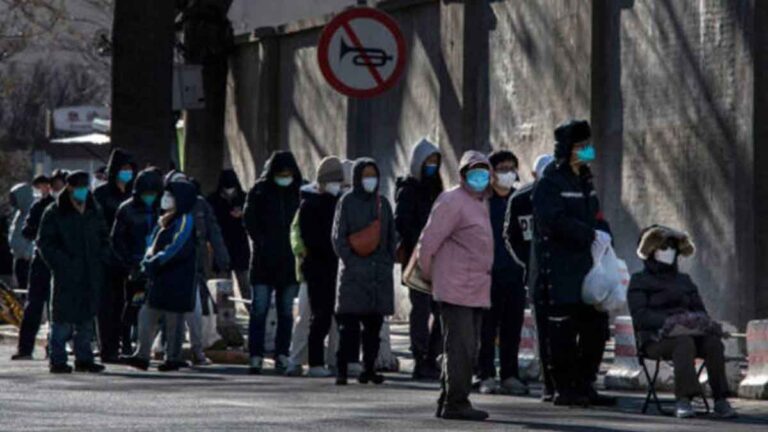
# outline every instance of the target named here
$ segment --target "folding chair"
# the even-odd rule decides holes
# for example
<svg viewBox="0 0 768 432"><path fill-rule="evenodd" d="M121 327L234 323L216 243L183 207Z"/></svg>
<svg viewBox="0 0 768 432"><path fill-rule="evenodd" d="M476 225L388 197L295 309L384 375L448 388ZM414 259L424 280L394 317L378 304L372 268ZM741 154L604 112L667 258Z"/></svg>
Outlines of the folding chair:
<svg viewBox="0 0 768 432"><path fill-rule="evenodd" d="M644 351L638 347L638 360L647 380L648 386L648 390L642 409L642 413L646 414L651 400L652 398L659 413L666 415L673 415L674 413L663 409L662 403L657 394L655 387L657 379L659 374L660 366L662 360L669 361L669 359L656 358L656 359L648 357ZM702 388L700 396L703 402L705 409L704 415L708 415L710 412L710 406ZM645 363L645 359L655 360L655 370L652 377ZM707 363L703 361L697 372L697 379L700 377Z"/></svg>

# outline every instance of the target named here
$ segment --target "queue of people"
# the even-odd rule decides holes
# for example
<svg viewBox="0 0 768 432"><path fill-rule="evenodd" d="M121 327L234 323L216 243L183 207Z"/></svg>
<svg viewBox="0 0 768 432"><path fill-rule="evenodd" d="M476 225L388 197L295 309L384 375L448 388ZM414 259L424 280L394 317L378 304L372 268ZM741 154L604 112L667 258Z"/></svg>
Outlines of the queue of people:
<svg viewBox="0 0 768 432"><path fill-rule="evenodd" d="M166 372L188 367L181 350L188 332L194 366L211 364L204 353L203 318L216 312L205 282L215 276L232 278L250 312L248 334L249 374L261 374L265 366L267 317L273 298L277 317L273 363L277 372L298 377L307 363L309 378L336 377L336 385L347 385L351 375L361 384L382 384L385 378L377 368L387 317L395 313L394 264L416 262L433 293L410 290L410 349L414 359L413 379L441 381L437 415L443 419L484 420L489 415L469 402L473 387L485 394L527 395L530 391L519 370L518 354L525 307L530 304L534 309L543 373L542 400L563 406L614 405L617 399L597 393L595 384L609 332L609 316L581 300L583 282L593 266L592 245L613 243L611 228L601 212L589 165L596 159L588 122L574 119L556 127L554 155L542 155L533 162L532 183L519 187L519 159L510 150L468 151L459 160L456 186L445 189L443 155L437 146L424 138L413 146L408 174L397 180L394 206L381 192L384 181L377 161L366 157L349 162L330 155L319 163L312 182L306 181L291 151L274 151L260 177L246 194L233 170L223 170L216 191L204 199L195 180L176 170L165 174L153 166L139 171L130 154L115 149L105 172L105 182L92 191L89 173L58 171L11 189L15 213L10 236L17 281L29 291L15 360L30 359L44 309L48 306L51 324L47 354L51 373L70 373L65 343L74 340L75 371L96 373L104 370L103 363L123 363L143 371L149 369L153 345L163 345L165 360L157 369ZM685 235L667 228L650 227L639 243L646 269L632 277L629 306L639 325L643 347L648 353L686 364L677 375L678 417L690 417L690 399L697 389L692 360L697 353L706 357L716 401L715 412L724 418L736 415L726 398L721 345L714 325L683 339L670 332L670 323L707 322L708 316L691 280L677 271L677 257L692 255L692 246ZM101 363L97 363L90 344L98 339ZM298 296L300 316L294 321L294 303Z"/></svg>

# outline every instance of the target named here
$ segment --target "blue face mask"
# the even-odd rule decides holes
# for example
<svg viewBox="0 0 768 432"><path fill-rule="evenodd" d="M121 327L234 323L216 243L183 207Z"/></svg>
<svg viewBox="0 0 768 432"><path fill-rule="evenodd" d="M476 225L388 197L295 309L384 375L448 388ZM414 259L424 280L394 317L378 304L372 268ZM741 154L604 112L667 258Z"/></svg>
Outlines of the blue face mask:
<svg viewBox="0 0 768 432"><path fill-rule="evenodd" d="M577 157L579 161L587 163L595 160L596 154L594 146L590 144L582 148L577 151Z"/></svg>
<svg viewBox="0 0 768 432"><path fill-rule="evenodd" d="M424 167L424 175L428 177L432 177L436 175L439 169L439 165L437 164L426 164Z"/></svg>
<svg viewBox="0 0 768 432"><path fill-rule="evenodd" d="M157 195L155 194L145 194L141 196L142 201L147 205L145 206L151 207L154 203L156 201Z"/></svg>
<svg viewBox="0 0 768 432"><path fill-rule="evenodd" d="M75 201L82 203L86 201L89 191L87 187L77 187L72 190L72 196Z"/></svg>
<svg viewBox="0 0 768 432"><path fill-rule="evenodd" d="M490 170L479 168L469 170L466 174L466 181L468 185L473 191L478 192L483 192L488 187L490 179Z"/></svg>
<svg viewBox="0 0 768 432"><path fill-rule="evenodd" d="M277 185L281 187L286 187L290 186L293 182L293 177L289 177L277 176L273 179Z"/></svg>
<svg viewBox="0 0 768 432"><path fill-rule="evenodd" d="M131 170L122 170L118 172L117 176L117 180L123 183L127 183L131 181L133 178L133 171Z"/></svg>

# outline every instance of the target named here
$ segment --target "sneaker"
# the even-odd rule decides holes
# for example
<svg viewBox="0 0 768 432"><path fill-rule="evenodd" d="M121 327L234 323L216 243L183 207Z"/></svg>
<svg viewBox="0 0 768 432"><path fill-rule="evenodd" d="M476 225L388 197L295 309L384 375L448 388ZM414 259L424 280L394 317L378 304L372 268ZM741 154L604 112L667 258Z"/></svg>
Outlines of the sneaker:
<svg viewBox="0 0 768 432"><path fill-rule="evenodd" d="M720 399L715 401L714 406L714 416L723 419L730 419L735 418L739 415L737 413L726 399Z"/></svg>
<svg viewBox="0 0 768 432"><path fill-rule="evenodd" d="M31 354L26 354L16 353L11 356L11 360L14 361L24 361L33 360L33 358Z"/></svg>
<svg viewBox="0 0 768 432"><path fill-rule="evenodd" d="M510 377L502 381L500 388L501 392L505 394L516 396L523 396L528 395L530 391L528 386L517 378L515 377Z"/></svg>
<svg viewBox="0 0 768 432"><path fill-rule="evenodd" d="M298 377L302 376L304 372L304 367L300 364L298 364L290 363L288 367L286 369L284 375L290 377Z"/></svg>
<svg viewBox="0 0 768 432"><path fill-rule="evenodd" d="M284 355L279 355L275 361L275 370L279 373L284 373L287 369L290 363L288 357Z"/></svg>
<svg viewBox="0 0 768 432"><path fill-rule="evenodd" d="M262 373L263 363L263 358L259 357L251 357L250 360L249 374L254 375L258 375Z"/></svg>
<svg viewBox="0 0 768 432"><path fill-rule="evenodd" d="M442 414L442 418L446 420L453 420L476 421L482 421L486 420L490 416L487 412L471 408L466 409L457 411L445 410Z"/></svg>
<svg viewBox="0 0 768 432"><path fill-rule="evenodd" d="M204 355L200 356L194 356L192 363L195 366L208 366L213 364L211 360Z"/></svg>
<svg viewBox="0 0 768 432"><path fill-rule="evenodd" d="M76 362L75 365L75 372L96 373L100 373L105 370L105 366L101 364L93 363L95 362L86 363L82 363Z"/></svg>
<svg viewBox="0 0 768 432"><path fill-rule="evenodd" d="M356 377L363 373L363 368L361 364L359 363L351 363L349 364L348 365L348 376L355 377Z"/></svg>
<svg viewBox="0 0 768 432"><path fill-rule="evenodd" d="M687 418L691 418L695 416L695 412L691 403L690 399L681 399L676 402L675 415L678 418L682 419Z"/></svg>
<svg viewBox="0 0 768 432"><path fill-rule="evenodd" d="M358 377L358 382L361 384L367 384L370 382L374 384L379 385L385 381L385 377L383 375L372 372L362 372Z"/></svg>
<svg viewBox="0 0 768 432"><path fill-rule="evenodd" d="M499 388L495 379L493 378L486 378L481 381L479 388L480 393L486 395L493 394L497 393Z"/></svg>
<svg viewBox="0 0 768 432"><path fill-rule="evenodd" d="M122 356L121 359L122 363L129 366L139 370L146 371L148 370L150 364L149 360L142 359L136 356Z"/></svg>
<svg viewBox="0 0 768 432"><path fill-rule="evenodd" d="M308 377L313 378L326 378L330 377L334 375L328 368L321 366L314 367L310 367L308 373Z"/></svg>
<svg viewBox="0 0 768 432"><path fill-rule="evenodd" d="M71 374L73 371L72 367L65 363L63 364L51 364L49 367L49 372L52 374Z"/></svg>

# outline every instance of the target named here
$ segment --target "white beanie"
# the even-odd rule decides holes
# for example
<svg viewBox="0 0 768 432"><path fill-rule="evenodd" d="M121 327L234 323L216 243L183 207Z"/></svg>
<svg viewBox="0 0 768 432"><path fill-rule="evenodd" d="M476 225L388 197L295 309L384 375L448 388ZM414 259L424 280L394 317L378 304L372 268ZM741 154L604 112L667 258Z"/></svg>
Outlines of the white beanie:
<svg viewBox="0 0 768 432"><path fill-rule="evenodd" d="M535 161L533 167L538 179L542 177L547 166L555 160L553 156L549 154L543 154L538 156Z"/></svg>

